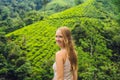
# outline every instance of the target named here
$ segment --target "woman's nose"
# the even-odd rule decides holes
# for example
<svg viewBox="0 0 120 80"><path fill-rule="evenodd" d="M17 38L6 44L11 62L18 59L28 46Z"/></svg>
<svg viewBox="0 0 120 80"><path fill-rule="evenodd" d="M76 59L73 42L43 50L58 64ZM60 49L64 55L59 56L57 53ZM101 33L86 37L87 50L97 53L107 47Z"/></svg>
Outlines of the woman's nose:
<svg viewBox="0 0 120 80"><path fill-rule="evenodd" d="M56 37L57 42L59 40L61 39L58 37Z"/></svg>
<svg viewBox="0 0 120 80"><path fill-rule="evenodd" d="M56 40L59 40L58 36L57 38L56 36Z"/></svg>

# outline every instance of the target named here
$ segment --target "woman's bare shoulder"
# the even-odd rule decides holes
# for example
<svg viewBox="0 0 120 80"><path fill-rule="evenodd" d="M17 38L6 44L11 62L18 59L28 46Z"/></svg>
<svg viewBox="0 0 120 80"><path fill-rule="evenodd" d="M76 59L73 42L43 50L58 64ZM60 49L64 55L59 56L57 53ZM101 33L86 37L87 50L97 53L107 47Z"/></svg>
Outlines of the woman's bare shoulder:
<svg viewBox="0 0 120 80"><path fill-rule="evenodd" d="M63 58L61 59L65 60L66 54L66 50L61 50L56 53L56 58Z"/></svg>
<svg viewBox="0 0 120 80"><path fill-rule="evenodd" d="M62 56L61 51L57 51L59 52L56 52L56 56L55 57L56 61L62 61L63 59L63 54Z"/></svg>
<svg viewBox="0 0 120 80"><path fill-rule="evenodd" d="M57 52L56 51L56 55L60 55L64 56L67 51L65 50L61 50Z"/></svg>
<svg viewBox="0 0 120 80"><path fill-rule="evenodd" d="M57 51L59 52L56 52L56 56L62 56L62 52L61 51Z"/></svg>

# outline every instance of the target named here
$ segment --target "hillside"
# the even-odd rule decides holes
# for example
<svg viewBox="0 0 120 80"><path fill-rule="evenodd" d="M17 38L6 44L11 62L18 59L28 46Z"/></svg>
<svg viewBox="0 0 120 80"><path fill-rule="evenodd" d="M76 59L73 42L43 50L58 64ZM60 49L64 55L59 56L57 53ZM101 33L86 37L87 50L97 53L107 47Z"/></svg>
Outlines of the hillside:
<svg viewBox="0 0 120 80"><path fill-rule="evenodd" d="M41 20L47 16L54 13L62 11L71 7L75 5L74 2L74 0L56 0L58 1L54 0L30 0L32 1L28 0L12 0L14 1L8 0L0 0L1 4L0 2L0 15L1 13L0 18L0 32L4 32L8 33L23 27L29 25L33 23ZM68 5L67 2L70 2Z"/></svg>
<svg viewBox="0 0 120 80"><path fill-rule="evenodd" d="M79 79L82 79L87 80L88 78L91 80L94 78L96 78L99 80L109 79L110 77L109 76L113 74L112 78L117 80L119 75L116 75L115 79L114 76L117 72L113 72L114 70L117 71L117 69L113 69L112 63L115 64L109 59L112 55L112 49L107 46L109 41L107 42L108 39L112 39L109 36L109 32L113 33L112 38L118 34L115 30L118 31L119 27L117 22L113 19L114 13L112 8L109 10L110 7L105 7L103 3L106 2L106 6L110 4L105 1L101 0L86 0L85 2L80 5L77 6L61 12L59 13L54 14L48 17L48 18L25 27L21 29L19 29L6 35L9 39L13 41L20 46L23 52L26 53L26 58L31 64L32 70L31 79L33 78L36 80L47 80L52 79L53 76L52 65L54 61L54 57L55 53L59 48L55 45L55 39L54 41L55 33L56 29L61 26L68 26L72 30L74 34L76 34L75 30L78 26L79 27L79 31L84 30L84 33L79 33L77 37L79 38L78 41L77 45L78 57L79 63L78 61L79 69L79 76L78 74ZM104 73L109 70L109 68L111 72L107 74L108 73ZM94 62L95 59L99 60L97 61L99 62ZM104 61L108 62L106 63L102 62ZM100 70L102 71L100 73L99 69ZM100 65L102 66L97 66Z"/></svg>

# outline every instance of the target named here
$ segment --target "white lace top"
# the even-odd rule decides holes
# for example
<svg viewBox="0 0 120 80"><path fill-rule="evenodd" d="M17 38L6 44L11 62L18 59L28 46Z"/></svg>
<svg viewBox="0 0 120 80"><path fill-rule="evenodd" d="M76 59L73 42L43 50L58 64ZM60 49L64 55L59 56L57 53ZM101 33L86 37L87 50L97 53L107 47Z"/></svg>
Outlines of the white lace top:
<svg viewBox="0 0 120 80"><path fill-rule="evenodd" d="M66 58L66 60L64 64L64 80L73 80L73 78L71 70L71 66L70 62L68 58ZM56 77L57 76L56 69L56 61L53 65L54 72L54 76L53 80L57 80Z"/></svg>

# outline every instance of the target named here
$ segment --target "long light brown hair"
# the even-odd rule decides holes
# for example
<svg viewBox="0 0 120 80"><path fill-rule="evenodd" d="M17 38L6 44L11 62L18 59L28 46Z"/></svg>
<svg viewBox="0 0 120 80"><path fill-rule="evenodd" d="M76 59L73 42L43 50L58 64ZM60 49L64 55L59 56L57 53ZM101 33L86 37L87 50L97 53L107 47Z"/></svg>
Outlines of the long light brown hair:
<svg viewBox="0 0 120 80"><path fill-rule="evenodd" d="M64 47L67 51L69 60L70 60L72 71L75 70L77 70L77 56L74 46L74 41L73 43L71 32L69 28L65 26L61 27L57 29L60 30L63 36L64 40Z"/></svg>

